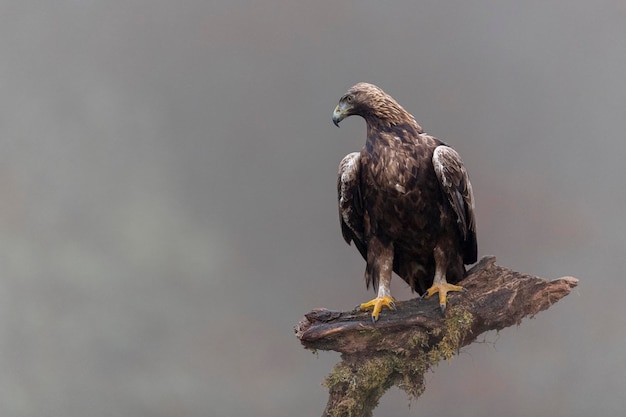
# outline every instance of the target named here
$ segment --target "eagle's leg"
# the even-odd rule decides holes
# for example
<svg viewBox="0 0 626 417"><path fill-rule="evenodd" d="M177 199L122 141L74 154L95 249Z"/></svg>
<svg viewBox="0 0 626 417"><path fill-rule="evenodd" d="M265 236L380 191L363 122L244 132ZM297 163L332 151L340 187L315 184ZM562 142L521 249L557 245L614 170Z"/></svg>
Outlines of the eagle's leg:
<svg viewBox="0 0 626 417"><path fill-rule="evenodd" d="M373 307L371 318L374 323L378 320L380 312L384 306L395 311L396 309L395 301L391 294L390 283L392 275L393 261L393 246L391 243L386 246L382 244L378 238L374 237L370 239L368 246L368 264L366 270L366 282L372 280L374 284L374 288L378 287L377 292L377 297L370 301L360 304L359 309L365 310Z"/></svg>
<svg viewBox="0 0 626 417"><path fill-rule="evenodd" d="M439 293L439 302L442 313L445 313L447 302L447 293L451 291L466 291L463 287L447 283L446 277L447 259L445 252L437 245L434 250L435 266L435 272L433 284L421 297L422 299L426 298L427 299L436 293Z"/></svg>
<svg viewBox="0 0 626 417"><path fill-rule="evenodd" d="M389 309L396 310L395 299L391 295L389 287L390 277L389 280L385 280L381 279L378 289L377 297L365 303L360 304L359 308L362 310L366 310L372 307L373 309L371 316L372 322L376 322L378 320L379 314L383 307L384 306L388 307Z"/></svg>

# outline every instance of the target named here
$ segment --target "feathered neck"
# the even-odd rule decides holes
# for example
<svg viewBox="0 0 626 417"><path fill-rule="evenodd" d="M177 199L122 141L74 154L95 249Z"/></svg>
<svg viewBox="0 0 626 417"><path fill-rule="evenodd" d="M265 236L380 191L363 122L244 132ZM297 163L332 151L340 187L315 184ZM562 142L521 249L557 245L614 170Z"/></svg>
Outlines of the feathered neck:
<svg viewBox="0 0 626 417"><path fill-rule="evenodd" d="M381 130L394 129L399 126L404 126L418 134L423 133L421 126L416 122L415 118L400 105L396 100L386 93L380 88L372 84L366 83L358 83L349 89L348 94L353 97L355 101L353 114L357 114L363 117L366 121L369 127L375 128Z"/></svg>
<svg viewBox="0 0 626 417"><path fill-rule="evenodd" d="M368 124L372 127L384 130L391 129L400 126L410 126L419 134L423 133L423 129L416 121L412 114L409 113L397 103L394 101L385 103L389 105L375 107L369 111L363 116Z"/></svg>

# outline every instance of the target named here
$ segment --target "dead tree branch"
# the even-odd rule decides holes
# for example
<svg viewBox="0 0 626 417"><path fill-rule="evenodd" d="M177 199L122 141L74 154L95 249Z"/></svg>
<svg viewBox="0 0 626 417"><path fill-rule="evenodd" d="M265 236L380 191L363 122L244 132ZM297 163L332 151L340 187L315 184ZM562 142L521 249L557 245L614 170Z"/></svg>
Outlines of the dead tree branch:
<svg viewBox="0 0 626 417"><path fill-rule="evenodd" d="M322 417L370 417L380 398L387 389L395 385L406 391L412 398L417 398L425 390L424 373L440 360L451 358L461 347L471 344L482 332L497 330L520 323L524 317L531 317L548 308L570 292L578 283L577 278L567 277L549 281L495 265L495 257L485 257L478 262L461 284L469 291L465 293L449 293L448 309L443 317L436 298L422 301L415 299L397 303L398 311L381 313L380 319L374 326L370 320L370 313L358 311L341 312L319 309L308 312L295 328L297 337L306 348L314 350L333 350L341 353L342 360L324 382L329 390L329 399Z"/></svg>

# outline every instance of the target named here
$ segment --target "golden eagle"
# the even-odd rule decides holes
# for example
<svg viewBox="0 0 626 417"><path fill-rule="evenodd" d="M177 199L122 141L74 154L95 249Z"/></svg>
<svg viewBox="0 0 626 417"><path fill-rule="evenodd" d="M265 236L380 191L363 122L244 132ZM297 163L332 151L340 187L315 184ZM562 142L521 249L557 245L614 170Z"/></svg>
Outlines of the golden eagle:
<svg viewBox="0 0 626 417"><path fill-rule="evenodd" d="M445 312L448 291L463 291L462 287L455 285L466 274L465 265L477 262L477 247L473 192L467 172L458 153L449 146L432 136L425 134L413 116L380 88L369 83L357 83L342 96L332 116L335 126L347 116L356 115L363 117L367 124L367 140L361 151L348 154L340 163L337 184L340 220L343 237L349 245L352 241L366 261L365 279L368 289L371 282L377 294L376 298L360 305L361 310L373 307L372 320L376 321L383 306L396 310L395 304L389 287L393 271L408 283L412 289L427 298L438 292L441 309Z"/></svg>

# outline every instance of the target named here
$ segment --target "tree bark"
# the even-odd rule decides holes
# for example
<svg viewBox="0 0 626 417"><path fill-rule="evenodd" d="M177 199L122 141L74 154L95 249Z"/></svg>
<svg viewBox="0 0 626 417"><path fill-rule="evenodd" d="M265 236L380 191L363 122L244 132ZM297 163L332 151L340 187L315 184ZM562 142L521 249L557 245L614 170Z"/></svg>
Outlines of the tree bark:
<svg viewBox="0 0 626 417"><path fill-rule="evenodd" d="M329 399L322 417L370 417L385 391L395 384L415 399L425 390L424 373L442 359L450 359L462 347L470 344L482 333L491 330L498 330L520 323L524 317L531 317L548 308L570 292L579 283L575 277L565 277L550 281L514 271L495 264L495 257L484 257L469 271L467 277L459 284L469 291L462 293L449 293L445 316L441 313L436 296L428 300L415 299L396 303L398 311L383 310L377 323L372 325L369 312L356 311L342 312L319 309L308 312L295 328L296 334L304 347L313 350L333 350L341 353L341 360L324 382L329 391Z"/></svg>

